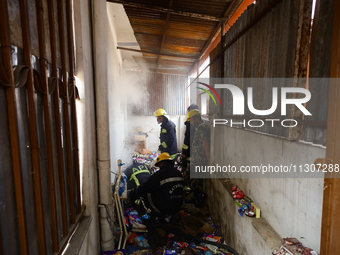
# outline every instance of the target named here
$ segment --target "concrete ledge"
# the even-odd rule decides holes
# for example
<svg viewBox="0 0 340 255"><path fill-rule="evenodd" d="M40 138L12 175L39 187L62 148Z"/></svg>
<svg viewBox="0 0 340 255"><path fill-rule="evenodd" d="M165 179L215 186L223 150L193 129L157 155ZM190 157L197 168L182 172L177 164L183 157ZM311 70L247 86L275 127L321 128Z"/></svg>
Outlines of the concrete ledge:
<svg viewBox="0 0 340 255"><path fill-rule="evenodd" d="M273 251L279 249L279 248L283 242L282 239L267 221L266 219L262 217L259 219L253 218L247 218L251 221L252 225L257 231L267 244L269 248L273 250ZM226 189L232 199L232 188L234 184L230 182L226 182L226 180L224 179L218 179Z"/></svg>
<svg viewBox="0 0 340 255"><path fill-rule="evenodd" d="M254 254L258 255L263 254L269 255L273 251L279 249L279 248L283 242L281 237L277 233L264 218L257 219L244 216L242 218L238 212L239 206L234 201L231 194L232 183L228 182L224 179L206 179L205 191L208 195L208 202L212 217L219 227L220 233L229 245L233 247L240 254L245 255L249 254L250 255Z"/></svg>
<svg viewBox="0 0 340 255"><path fill-rule="evenodd" d="M92 220L92 217L88 216L84 217L84 215L80 220L77 228L70 240L68 244L68 246L65 252L64 251L64 255L75 255L79 254L81 248L84 241L86 235L88 231L90 224Z"/></svg>

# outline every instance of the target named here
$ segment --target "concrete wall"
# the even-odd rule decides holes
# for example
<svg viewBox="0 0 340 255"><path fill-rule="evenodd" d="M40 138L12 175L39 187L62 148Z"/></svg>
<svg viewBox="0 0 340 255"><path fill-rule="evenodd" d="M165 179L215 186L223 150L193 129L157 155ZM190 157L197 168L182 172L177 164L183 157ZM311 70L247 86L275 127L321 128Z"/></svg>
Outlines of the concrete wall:
<svg viewBox="0 0 340 255"><path fill-rule="evenodd" d="M107 3L107 15L108 21L107 25L108 31L108 47L107 51L108 67L109 105L109 109L110 115L109 114L110 136L111 171L116 172L118 171L117 164L117 160L122 158L124 155L121 154L124 144L123 144L125 133L125 121L126 109L125 98L122 94L123 87L120 81L123 74L122 65L123 61L119 50L117 50L117 34L114 16L113 11L116 6L115 4ZM112 175L112 182L114 179L114 175Z"/></svg>
<svg viewBox="0 0 340 255"><path fill-rule="evenodd" d="M143 131L147 133L148 137L146 142L148 150L155 151L157 150L160 143L159 137L160 133L160 126L157 122L156 118L153 116L129 116L127 119L127 123L128 129L132 131L137 127L141 127ZM176 127L177 143L178 147L178 151L182 151L182 148L184 140L185 127L184 123L188 117L184 115L179 116L169 116L169 119L175 123Z"/></svg>
<svg viewBox="0 0 340 255"><path fill-rule="evenodd" d="M98 206L98 182L96 144L95 113L94 94L93 73L92 60L91 37L89 7L89 1L74 0L74 18L76 50L75 54L76 60L76 83L80 95L80 99L77 103L78 133L79 147L79 157L80 171L82 190L82 204L87 206L83 216L91 216L92 220L80 251L80 254L100 254L100 242Z"/></svg>
<svg viewBox="0 0 340 255"><path fill-rule="evenodd" d="M242 179L238 178L230 180L236 184L257 203L261 210L261 214L281 237L296 237L306 246L320 252L320 243L323 197L323 178L266 178ZM279 138L225 126L216 126L211 133L212 137L211 158L213 164L226 165L230 164L239 167L243 165L251 165L269 164L273 165L312 164L316 158L325 157L325 148L304 143L294 142ZM210 206L217 216L226 236L248 236L234 241L234 247L247 252L243 254L251 254L251 243L260 242L259 238L246 228L240 227L245 220L239 216L227 217L225 212L231 210L233 214L238 214L226 199L225 194L219 192L219 185L215 185L217 181L208 181L210 199L217 201ZM248 241L250 234L252 242Z"/></svg>

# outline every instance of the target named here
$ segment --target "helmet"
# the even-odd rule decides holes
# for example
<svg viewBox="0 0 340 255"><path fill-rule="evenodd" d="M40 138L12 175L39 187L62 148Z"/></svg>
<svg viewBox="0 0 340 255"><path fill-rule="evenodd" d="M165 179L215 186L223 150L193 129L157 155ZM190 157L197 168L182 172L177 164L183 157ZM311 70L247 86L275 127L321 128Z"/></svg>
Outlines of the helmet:
<svg viewBox="0 0 340 255"><path fill-rule="evenodd" d="M190 111L195 109L199 110L199 109L198 105L195 104L191 104L187 109L188 112L190 112Z"/></svg>
<svg viewBox="0 0 340 255"><path fill-rule="evenodd" d="M200 111L196 109L191 110L188 114L188 118L190 119L194 116L199 115L201 115Z"/></svg>
<svg viewBox="0 0 340 255"><path fill-rule="evenodd" d="M155 113L155 117L162 116L163 116L167 114L165 110L163 109L158 109Z"/></svg>
<svg viewBox="0 0 340 255"><path fill-rule="evenodd" d="M173 161L169 153L165 152L161 154L157 157L155 165L158 166L160 162L167 161Z"/></svg>

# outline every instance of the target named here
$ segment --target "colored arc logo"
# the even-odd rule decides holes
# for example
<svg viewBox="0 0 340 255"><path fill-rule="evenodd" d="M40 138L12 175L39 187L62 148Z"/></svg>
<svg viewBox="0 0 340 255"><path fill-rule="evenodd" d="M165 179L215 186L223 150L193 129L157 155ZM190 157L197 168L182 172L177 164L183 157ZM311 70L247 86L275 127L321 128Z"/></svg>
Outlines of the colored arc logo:
<svg viewBox="0 0 340 255"><path fill-rule="evenodd" d="M215 89L209 85L206 84L201 82L197 82L197 83L205 86L215 93L217 97L218 98L221 105L222 107L222 102L220 97ZM197 87L197 88L202 90L208 94L209 94L211 98L212 98L216 106L217 106L216 100L215 99L211 92L203 88Z"/></svg>

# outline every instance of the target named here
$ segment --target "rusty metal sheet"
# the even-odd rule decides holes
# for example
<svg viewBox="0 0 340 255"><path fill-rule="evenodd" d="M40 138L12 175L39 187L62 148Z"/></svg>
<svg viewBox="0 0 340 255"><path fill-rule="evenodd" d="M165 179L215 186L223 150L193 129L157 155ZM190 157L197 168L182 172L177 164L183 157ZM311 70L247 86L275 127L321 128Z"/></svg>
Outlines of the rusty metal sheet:
<svg viewBox="0 0 340 255"><path fill-rule="evenodd" d="M170 14L169 22L167 28L166 33L164 33L166 22L167 13L149 9L143 9L135 7L124 6L125 10L135 34L137 40L142 50L151 50L155 52L160 53L162 46L162 53L181 55L198 58L207 42L214 32L219 24L217 20L204 20L196 17L179 15L175 13ZM223 17L230 5L231 1L217 0L209 3L209 8L207 8L207 2L202 0L198 1L188 0L174 0L171 9L175 11L209 16L219 18ZM187 74L192 68L194 61L191 65L191 68L187 68L188 65L182 66L177 63L168 61L158 68L154 61L149 59L145 59L144 64L152 71L182 74ZM128 2L146 5L152 7L156 7L169 8L169 1L141 0L134 0ZM162 43L163 33L165 37L163 48ZM143 56L149 56L144 53Z"/></svg>
<svg viewBox="0 0 340 255"><path fill-rule="evenodd" d="M287 79L285 82L274 80L258 80L258 84L254 85L250 81L244 80L238 83L238 78L283 78L306 77L307 63L305 60L307 59L306 48L308 48L308 40L309 36L308 25L310 12L311 2L303 0L295 1L290 0L288 1L280 1L267 13L223 53L224 77L228 79L225 80L240 87L246 95L248 86L253 86L253 100L255 109L269 109L273 100L271 96L273 84L277 87L293 86L295 81ZM261 0L250 6L248 8L228 32L223 41L224 46L231 42L236 35L269 5L273 1L267 0ZM226 116L232 115L231 93L219 91L221 92L225 103L222 111L216 107L210 107L212 113L219 113ZM284 137L288 137L288 130L279 126L274 128L263 127L261 128L251 128L261 132L268 133ZM219 78L221 74L222 63L220 59L217 59L210 69L210 74L212 78ZM282 118L279 106L276 112L272 114L269 118ZM219 46L210 54L210 59L214 59L219 53ZM245 118L254 118L246 107ZM325 111L326 105L324 105L320 111L325 116ZM323 94L327 92L322 86L318 86L318 90L323 90ZM324 42L319 42L321 48L325 46ZM297 58L301 59L299 63L295 62ZM306 139L302 135L298 138ZM314 107L320 104L319 100ZM298 116L294 112L294 117ZM312 135L318 136L320 133Z"/></svg>
<svg viewBox="0 0 340 255"><path fill-rule="evenodd" d="M321 0L316 2L315 13L313 24L310 51L310 69L309 78L310 76L309 90L311 91L312 97L307 106L309 110L313 113L313 116L309 116L305 119L309 120L322 121L327 121L328 111L328 105L325 103L329 101L329 80L324 78L330 77L332 40L332 24L334 12L333 11L334 1ZM304 130L304 139L310 142L326 145L326 128L306 127ZM321 41L320 38L324 38Z"/></svg>
<svg viewBox="0 0 340 255"><path fill-rule="evenodd" d="M227 7L229 7L230 2L221 0L215 1L211 1L209 2L209 6L207 6L207 1L201 0L195 1L197 0L188 0L182 1L178 0L174 2L172 9L195 13L203 14L218 17L223 17Z"/></svg>
<svg viewBox="0 0 340 255"><path fill-rule="evenodd" d="M142 80L146 81L145 83L148 92L150 96L144 99L146 101L142 103L145 107L142 109L141 107L135 108L129 108L128 111L134 115L138 115L153 116L155 111L160 108L165 109L169 115L186 115L186 96L187 98L186 88L188 80L187 76L176 75L151 72L129 72L129 76L132 77L137 75L139 78L143 77Z"/></svg>

